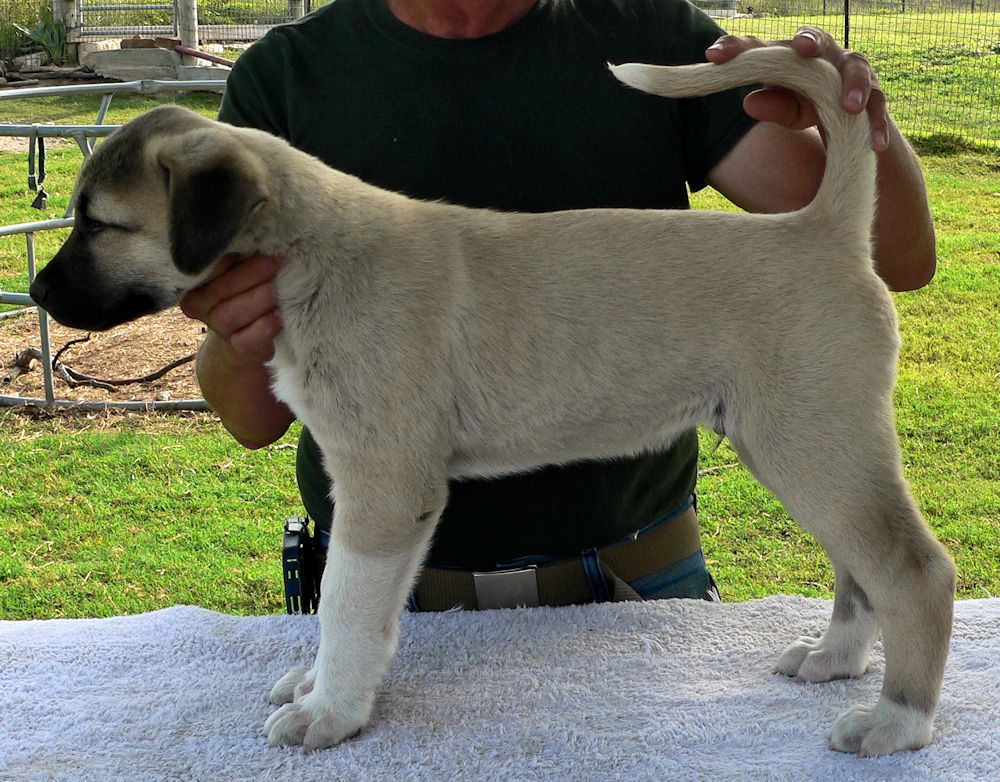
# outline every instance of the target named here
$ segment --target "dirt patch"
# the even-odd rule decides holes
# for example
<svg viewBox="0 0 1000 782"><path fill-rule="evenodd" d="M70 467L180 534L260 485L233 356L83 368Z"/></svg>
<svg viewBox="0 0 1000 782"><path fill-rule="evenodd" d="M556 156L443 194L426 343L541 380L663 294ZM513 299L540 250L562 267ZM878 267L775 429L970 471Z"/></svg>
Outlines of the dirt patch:
<svg viewBox="0 0 1000 782"><path fill-rule="evenodd" d="M196 352L204 338L204 325L187 318L176 308L100 333L91 333L88 341L68 348L60 360L74 370L96 378L121 380L152 374L170 363ZM194 373L194 363L190 362L168 372L160 379L150 382L123 386L110 390L82 386L72 387L58 376L54 380L55 398L76 401L156 401L198 399L201 395ZM0 395L44 398L43 374L38 361L33 363L30 371L12 380L4 380L14 371L14 357L26 348L41 348L38 318L32 313L0 319ZM48 319L53 354L69 341L85 337L87 333L63 327Z"/></svg>
<svg viewBox="0 0 1000 782"><path fill-rule="evenodd" d="M27 156L29 145L29 141L28 137L11 136L0 136L0 152L9 152L22 153ZM47 150L70 146L74 146L75 142L71 139L55 138L45 138L45 145Z"/></svg>

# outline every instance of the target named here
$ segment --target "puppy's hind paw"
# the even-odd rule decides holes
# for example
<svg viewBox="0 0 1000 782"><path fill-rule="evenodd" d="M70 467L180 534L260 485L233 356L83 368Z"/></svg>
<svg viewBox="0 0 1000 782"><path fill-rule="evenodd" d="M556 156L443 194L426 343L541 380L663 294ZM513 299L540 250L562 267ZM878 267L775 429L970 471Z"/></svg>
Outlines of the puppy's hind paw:
<svg viewBox="0 0 1000 782"><path fill-rule="evenodd" d="M830 747L838 751L856 753L863 757L870 757L890 754L900 750L914 750L924 746L931 741L933 716L911 708L880 699L874 706L855 706L843 714L834 724L830 738Z"/></svg>

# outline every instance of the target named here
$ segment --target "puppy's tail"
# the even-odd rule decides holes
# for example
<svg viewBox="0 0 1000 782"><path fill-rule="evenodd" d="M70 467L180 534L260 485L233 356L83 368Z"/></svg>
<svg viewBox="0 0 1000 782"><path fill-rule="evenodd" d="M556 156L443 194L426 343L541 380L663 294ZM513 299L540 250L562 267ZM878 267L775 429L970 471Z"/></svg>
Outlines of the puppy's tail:
<svg viewBox="0 0 1000 782"><path fill-rule="evenodd" d="M870 131L866 113L849 115L840 104L841 76L832 65L822 59L801 57L788 47L775 46L748 50L727 63L718 65L709 63L671 67L630 63L609 67L614 76L627 85L652 94L675 98L695 97L754 83L786 87L802 94L814 103L827 134L827 160L823 180L813 202L804 210L830 223L843 239L852 234L867 244L870 240L871 226L875 204L875 158L870 146Z"/></svg>

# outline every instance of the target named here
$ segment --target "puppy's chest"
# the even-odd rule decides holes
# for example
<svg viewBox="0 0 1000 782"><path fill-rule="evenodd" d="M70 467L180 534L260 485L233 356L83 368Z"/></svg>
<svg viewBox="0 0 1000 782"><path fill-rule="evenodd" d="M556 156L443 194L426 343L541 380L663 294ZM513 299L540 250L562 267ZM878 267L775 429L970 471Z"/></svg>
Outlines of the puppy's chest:
<svg viewBox="0 0 1000 782"><path fill-rule="evenodd" d="M271 374L271 388L275 397L289 407L296 417L308 427L313 428L313 420L316 416L317 401L312 387L315 381L310 377L311 371L298 357L291 348L287 335L279 334L275 341L275 355L267 365Z"/></svg>
<svg viewBox="0 0 1000 782"><path fill-rule="evenodd" d="M285 344L286 339L280 334L275 341L275 355L267 365L271 375L271 385L272 391L277 399L285 404L301 419L307 413L304 390L301 383L302 373L301 369L297 367L292 353Z"/></svg>
<svg viewBox="0 0 1000 782"><path fill-rule="evenodd" d="M275 397L288 406L300 421L309 426L315 410L325 401L316 398L316 387L330 384L330 379L316 376L324 374L324 367L329 363L324 344L316 336L324 332L323 308L329 306L324 286L307 274L290 274L287 268L280 271L276 281L283 330L276 337L274 343L275 353L268 365L271 375L271 387Z"/></svg>
<svg viewBox="0 0 1000 782"><path fill-rule="evenodd" d="M271 389L276 398L285 404L305 426L315 431L326 431L330 436L341 437L354 430L362 406L358 394L353 391L349 378L337 370L337 362L333 361L328 348L296 345L287 333L280 333L275 341L275 355L267 365L271 374Z"/></svg>

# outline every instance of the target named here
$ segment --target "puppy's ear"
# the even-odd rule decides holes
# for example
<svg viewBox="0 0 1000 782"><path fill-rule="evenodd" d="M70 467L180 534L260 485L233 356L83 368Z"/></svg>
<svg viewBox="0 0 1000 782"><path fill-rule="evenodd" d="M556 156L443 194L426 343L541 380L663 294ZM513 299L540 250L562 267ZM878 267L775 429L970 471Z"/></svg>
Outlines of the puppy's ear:
<svg viewBox="0 0 1000 782"><path fill-rule="evenodd" d="M173 262L184 273L195 274L205 269L222 254L230 243L246 226L253 215L267 200L266 171L261 160L246 147L221 129L210 127L187 132L164 140L156 153L156 162L166 171L169 206L169 233Z"/></svg>

